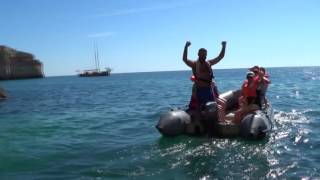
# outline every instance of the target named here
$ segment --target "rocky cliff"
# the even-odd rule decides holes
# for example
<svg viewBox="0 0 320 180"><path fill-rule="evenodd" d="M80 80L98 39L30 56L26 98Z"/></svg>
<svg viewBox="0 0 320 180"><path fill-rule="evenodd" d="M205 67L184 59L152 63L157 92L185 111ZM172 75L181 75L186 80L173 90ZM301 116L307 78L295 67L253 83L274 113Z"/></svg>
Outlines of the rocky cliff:
<svg viewBox="0 0 320 180"><path fill-rule="evenodd" d="M35 59L34 55L25 52L19 51L18 51L9 47L4 46L0 46L0 80L13 79L34 78L40 78L44 77L43 72L43 67L42 63L38 60Z"/></svg>

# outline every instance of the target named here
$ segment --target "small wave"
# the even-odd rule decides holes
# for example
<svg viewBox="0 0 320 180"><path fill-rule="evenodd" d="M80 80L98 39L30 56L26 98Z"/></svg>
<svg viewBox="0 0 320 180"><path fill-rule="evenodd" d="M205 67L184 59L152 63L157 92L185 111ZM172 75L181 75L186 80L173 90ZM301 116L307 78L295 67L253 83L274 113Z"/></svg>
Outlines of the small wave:
<svg viewBox="0 0 320 180"><path fill-rule="evenodd" d="M276 122L281 123L289 122L296 123L309 123L309 121L305 115L304 117L304 112L298 112L294 109L293 108L292 112L282 112L284 111L275 112L274 118Z"/></svg>
<svg viewBox="0 0 320 180"><path fill-rule="evenodd" d="M294 139L294 143L295 145L301 143L307 143L309 142L309 138L308 140L307 136L309 133L309 131L305 129L299 129L297 133L296 134L295 138Z"/></svg>
<svg viewBox="0 0 320 180"><path fill-rule="evenodd" d="M271 169L267 175L267 178L278 178L283 175L289 170L295 168L298 164L297 162L293 162L293 163L285 167L281 168Z"/></svg>
<svg viewBox="0 0 320 180"><path fill-rule="evenodd" d="M320 114L320 110L307 109L309 110L305 110L304 113L305 114L309 116L318 117Z"/></svg>
<svg viewBox="0 0 320 180"><path fill-rule="evenodd" d="M304 79L309 80L320 80L320 69L318 68L310 70L307 71L304 71Z"/></svg>
<svg viewBox="0 0 320 180"><path fill-rule="evenodd" d="M310 120L307 118L306 113L311 111L313 111L309 109L299 112L298 111L293 109L291 112L282 112L284 111L275 112L275 117L274 115L275 123L275 132L273 136L273 140L278 144L278 147L287 152L289 152L294 148L289 144L295 145L304 144L308 144L309 142L309 133L311 132L310 125Z"/></svg>

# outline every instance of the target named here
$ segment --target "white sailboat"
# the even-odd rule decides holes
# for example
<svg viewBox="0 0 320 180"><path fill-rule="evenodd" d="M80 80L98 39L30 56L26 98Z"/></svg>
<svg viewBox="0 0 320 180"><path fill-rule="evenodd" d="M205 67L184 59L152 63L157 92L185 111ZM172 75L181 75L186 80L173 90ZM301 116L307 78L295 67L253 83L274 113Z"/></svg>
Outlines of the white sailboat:
<svg viewBox="0 0 320 180"><path fill-rule="evenodd" d="M86 70L80 71L79 76L80 77L86 77L103 76L110 76L111 74L111 68L105 68L105 71L101 71L100 69L100 65L99 54L98 48L96 43L94 43L94 55L95 65L95 69Z"/></svg>

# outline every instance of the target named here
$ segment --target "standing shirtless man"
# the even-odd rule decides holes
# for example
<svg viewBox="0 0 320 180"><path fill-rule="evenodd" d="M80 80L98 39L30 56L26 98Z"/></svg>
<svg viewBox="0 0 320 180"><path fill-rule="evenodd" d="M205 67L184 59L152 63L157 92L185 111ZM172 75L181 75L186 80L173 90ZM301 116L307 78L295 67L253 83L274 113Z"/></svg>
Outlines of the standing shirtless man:
<svg viewBox="0 0 320 180"><path fill-rule="evenodd" d="M215 87L214 86L212 79L214 78L213 73L211 66L215 65L216 64L222 60L225 54L226 45L226 41L222 41L222 48L218 56L214 58L207 61L206 62L207 54L207 50L204 48L199 49L198 54L198 60L194 61L188 59L188 48L191 44L191 42L187 41L184 48L183 56L183 60L187 66L191 67L194 75L195 77L195 92L193 92L197 99L199 107L200 106L204 105L208 102L211 101L215 101L215 96L219 95Z"/></svg>

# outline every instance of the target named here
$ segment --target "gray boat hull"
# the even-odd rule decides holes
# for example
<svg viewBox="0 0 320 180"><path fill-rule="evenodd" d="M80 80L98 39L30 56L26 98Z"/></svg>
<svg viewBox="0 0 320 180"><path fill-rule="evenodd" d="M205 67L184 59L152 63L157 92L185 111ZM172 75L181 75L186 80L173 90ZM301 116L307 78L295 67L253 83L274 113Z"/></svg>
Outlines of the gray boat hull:
<svg viewBox="0 0 320 180"><path fill-rule="evenodd" d="M235 124L231 119L235 117L232 110L236 110L236 106L239 95L239 91L229 91L219 96L219 98L224 98L226 101L226 108L230 113L226 116L226 120L223 122L218 122L218 107L216 103L212 102L208 103L202 111L190 110L172 110L168 112L161 115L156 127L163 136L176 136L184 134L189 135L204 135L220 137L240 137L252 139L259 139L263 138L271 131L272 127L272 122L273 112L271 108L265 109L264 111L258 110L246 115L242 120L240 124Z"/></svg>

